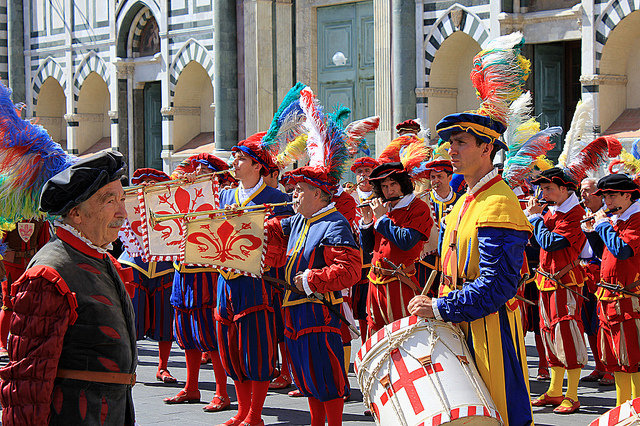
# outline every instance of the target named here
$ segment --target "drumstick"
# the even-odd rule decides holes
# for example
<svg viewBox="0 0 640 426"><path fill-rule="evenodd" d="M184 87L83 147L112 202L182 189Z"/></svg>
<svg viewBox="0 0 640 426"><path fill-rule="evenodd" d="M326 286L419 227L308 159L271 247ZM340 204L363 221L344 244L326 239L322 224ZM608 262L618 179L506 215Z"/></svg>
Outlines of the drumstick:
<svg viewBox="0 0 640 426"><path fill-rule="evenodd" d="M422 295L427 295L427 294L434 282L437 274L437 271L433 269L424 288L421 294Z"/></svg>

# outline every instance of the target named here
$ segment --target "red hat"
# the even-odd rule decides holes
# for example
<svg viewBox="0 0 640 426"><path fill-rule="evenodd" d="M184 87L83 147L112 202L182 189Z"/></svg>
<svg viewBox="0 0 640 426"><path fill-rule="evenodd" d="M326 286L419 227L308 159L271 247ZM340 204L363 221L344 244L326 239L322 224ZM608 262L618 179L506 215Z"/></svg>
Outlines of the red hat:
<svg viewBox="0 0 640 426"><path fill-rule="evenodd" d="M396 131L399 133L403 131L410 131L417 134L420 130L421 129L420 124L419 124L414 120L410 119L398 124L396 127Z"/></svg>
<svg viewBox="0 0 640 426"><path fill-rule="evenodd" d="M423 167L428 171L443 172L453 173L452 161L448 160L442 159L436 159L438 160L433 160L426 163Z"/></svg>
<svg viewBox="0 0 640 426"><path fill-rule="evenodd" d="M358 168L363 167L369 167L372 169L378 166L379 165L378 161L370 157L363 157L355 159L350 169L351 171L355 173Z"/></svg>
<svg viewBox="0 0 640 426"><path fill-rule="evenodd" d="M151 168L141 168L134 171L131 180L131 185L138 185L147 180L155 182L160 182L169 181L170 177L165 173L161 171Z"/></svg>
<svg viewBox="0 0 640 426"><path fill-rule="evenodd" d="M266 134L268 132L259 132L242 141L238 142L238 144L232 148L232 152L242 151L243 152L259 163L269 172L278 168L274 161L273 157L271 153L263 149L260 145L262 139Z"/></svg>
<svg viewBox="0 0 640 426"><path fill-rule="evenodd" d="M196 156L190 157L191 164L194 170L197 169L198 164L209 168L214 172L224 171L229 169L229 165L224 161L218 157L214 155L206 153L201 153Z"/></svg>
<svg viewBox="0 0 640 426"><path fill-rule="evenodd" d="M304 182L320 189L329 194L334 194L337 189L337 182L333 182L333 179L330 177L325 169L321 167L303 166L290 172L290 179L295 183Z"/></svg>
<svg viewBox="0 0 640 426"><path fill-rule="evenodd" d="M295 182L292 175L292 171L288 171L284 173L280 176L279 183L283 185L283 186L290 183L295 183Z"/></svg>

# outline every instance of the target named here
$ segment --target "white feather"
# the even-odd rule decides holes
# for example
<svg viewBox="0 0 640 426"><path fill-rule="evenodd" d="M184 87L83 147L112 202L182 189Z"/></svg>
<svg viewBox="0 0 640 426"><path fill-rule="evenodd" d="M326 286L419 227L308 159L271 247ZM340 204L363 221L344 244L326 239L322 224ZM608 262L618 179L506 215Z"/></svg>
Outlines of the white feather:
<svg viewBox="0 0 640 426"><path fill-rule="evenodd" d="M593 129L593 116L594 104L592 98L584 102L579 102L576 108L571 124L571 126L566 135L563 150L558 160L558 166L565 167L573 161L579 153L588 143Z"/></svg>

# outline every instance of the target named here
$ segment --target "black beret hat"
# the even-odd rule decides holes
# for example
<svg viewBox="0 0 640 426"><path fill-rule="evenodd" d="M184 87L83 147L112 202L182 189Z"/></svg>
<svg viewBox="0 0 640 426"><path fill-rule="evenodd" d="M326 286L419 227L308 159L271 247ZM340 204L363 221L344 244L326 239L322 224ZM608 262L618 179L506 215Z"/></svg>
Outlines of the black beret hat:
<svg viewBox="0 0 640 426"><path fill-rule="evenodd" d="M640 198L640 188L631 178L624 174L620 173L621 174L610 174L600 179L597 184L597 191L593 194L600 196L605 192L614 192L631 193L631 198L634 199Z"/></svg>
<svg viewBox="0 0 640 426"><path fill-rule="evenodd" d="M573 190L577 189L577 184L573 180L568 177L562 168L554 167L547 170L542 171L538 176L531 180L531 183L535 185L539 185L542 183L553 183L559 186L564 186L568 188Z"/></svg>
<svg viewBox="0 0 640 426"><path fill-rule="evenodd" d="M114 151L100 153L78 162L54 176L46 182L40 196L40 210L51 215L61 215L66 213L74 207L87 200L101 188L106 185L119 179L124 174L126 167L121 153Z"/></svg>
<svg viewBox="0 0 640 426"><path fill-rule="evenodd" d="M401 162L387 162L381 164L373 169L368 180L383 179L389 176L394 173L407 173L404 168Z"/></svg>

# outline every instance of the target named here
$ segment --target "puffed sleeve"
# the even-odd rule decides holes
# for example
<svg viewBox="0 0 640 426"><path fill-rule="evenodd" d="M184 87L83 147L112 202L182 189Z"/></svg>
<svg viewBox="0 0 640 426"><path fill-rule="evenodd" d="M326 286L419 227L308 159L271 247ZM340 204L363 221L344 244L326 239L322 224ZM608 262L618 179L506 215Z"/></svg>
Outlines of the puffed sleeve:
<svg viewBox="0 0 640 426"><path fill-rule="evenodd" d="M265 226L267 233L267 244L265 256L265 265L272 267L281 267L285 265L286 261L288 238L288 233L290 217L282 219L277 217L268 220Z"/></svg>
<svg viewBox="0 0 640 426"><path fill-rule="evenodd" d="M14 310L10 325L11 334L8 346L10 362L0 370L0 402L2 406L2 424L10 426L17 425L43 425L48 423L57 368L62 349L64 337L69 324L75 320L75 299L64 282L54 270L42 269L30 275L28 270L12 287L12 293L15 293Z"/></svg>
<svg viewBox="0 0 640 426"><path fill-rule="evenodd" d="M362 264L362 259L360 250L352 247L344 246L328 246L323 249L326 266L322 268L309 270L307 277L308 284L311 289L316 292L323 293L330 291L339 291L345 288L349 288L360 279Z"/></svg>

